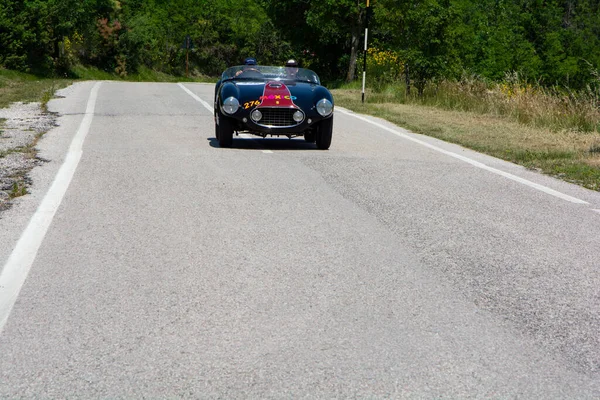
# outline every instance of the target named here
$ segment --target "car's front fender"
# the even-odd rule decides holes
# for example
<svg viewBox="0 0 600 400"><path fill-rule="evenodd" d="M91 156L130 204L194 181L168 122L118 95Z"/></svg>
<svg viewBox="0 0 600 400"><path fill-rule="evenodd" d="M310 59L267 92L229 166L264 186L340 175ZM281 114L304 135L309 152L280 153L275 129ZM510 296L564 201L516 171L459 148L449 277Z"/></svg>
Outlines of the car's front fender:
<svg viewBox="0 0 600 400"><path fill-rule="evenodd" d="M221 85L220 91L219 102L219 106L221 106L224 100L230 97L234 97L239 100L240 100L240 94L239 90L236 85L230 82L226 82Z"/></svg>

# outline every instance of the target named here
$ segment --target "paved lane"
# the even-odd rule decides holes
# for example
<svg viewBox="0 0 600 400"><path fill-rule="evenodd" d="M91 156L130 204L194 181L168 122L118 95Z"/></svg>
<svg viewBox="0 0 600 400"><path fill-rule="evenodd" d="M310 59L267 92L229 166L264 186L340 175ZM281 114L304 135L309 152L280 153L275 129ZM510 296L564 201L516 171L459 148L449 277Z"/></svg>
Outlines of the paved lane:
<svg viewBox="0 0 600 400"><path fill-rule="evenodd" d="M215 141L212 114L177 85L103 82L100 88L93 119L77 171L45 238L0 339L0 397L349 397L447 397L596 398L600 396L600 274L599 195L430 138L419 139L590 203L577 205L473 166L337 111L332 149L323 153L297 139L236 139L233 149L220 149ZM50 106L63 114L62 127L42 141L42 155L63 154L82 116L81 99L87 99L92 85L80 84L65 91L66 98L54 101ZM57 165L44 166L36 191L1 222L7 243L14 244ZM196 95L210 103L213 89L210 85L185 84Z"/></svg>

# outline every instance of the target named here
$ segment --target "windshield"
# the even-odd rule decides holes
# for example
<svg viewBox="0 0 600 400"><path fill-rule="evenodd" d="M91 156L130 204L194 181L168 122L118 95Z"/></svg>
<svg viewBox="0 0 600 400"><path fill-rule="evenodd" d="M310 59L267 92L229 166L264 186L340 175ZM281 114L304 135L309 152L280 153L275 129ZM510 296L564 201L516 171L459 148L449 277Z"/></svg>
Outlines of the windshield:
<svg viewBox="0 0 600 400"><path fill-rule="evenodd" d="M266 81L275 80L282 80L302 82L307 82L316 84L320 84L320 80L316 73L308 69L293 67L267 66L252 65L242 65L228 68L223 72L222 77L223 81L231 79L248 80L262 80Z"/></svg>

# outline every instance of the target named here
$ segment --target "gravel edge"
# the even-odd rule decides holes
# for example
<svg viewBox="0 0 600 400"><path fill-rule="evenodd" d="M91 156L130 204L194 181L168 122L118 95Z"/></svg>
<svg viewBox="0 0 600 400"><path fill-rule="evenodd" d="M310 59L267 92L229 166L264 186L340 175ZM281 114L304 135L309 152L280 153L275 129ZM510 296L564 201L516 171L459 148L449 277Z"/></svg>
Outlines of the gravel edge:
<svg viewBox="0 0 600 400"><path fill-rule="evenodd" d="M51 113L44 110L41 103L19 103L12 103L8 108L0 109L0 216L13 205L15 199L28 193L32 183L29 173L34 167L42 164L47 161L38 156L36 145L38 140L51 129L57 125L57 114Z"/></svg>

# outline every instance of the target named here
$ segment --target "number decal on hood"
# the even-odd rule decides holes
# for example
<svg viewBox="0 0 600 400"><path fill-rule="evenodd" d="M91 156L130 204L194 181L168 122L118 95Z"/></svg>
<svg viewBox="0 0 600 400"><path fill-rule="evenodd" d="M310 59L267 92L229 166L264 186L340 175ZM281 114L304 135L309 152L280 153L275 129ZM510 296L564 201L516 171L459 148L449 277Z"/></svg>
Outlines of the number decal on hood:
<svg viewBox="0 0 600 400"><path fill-rule="evenodd" d="M248 109L252 107L258 106L260 103L260 101L258 100L251 100L253 101L245 102L243 105L244 109Z"/></svg>

